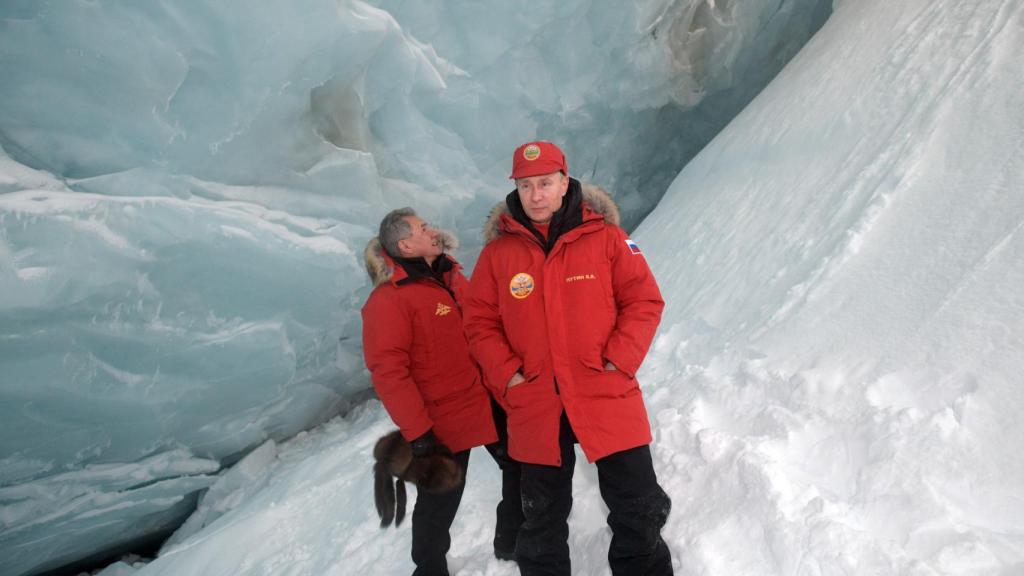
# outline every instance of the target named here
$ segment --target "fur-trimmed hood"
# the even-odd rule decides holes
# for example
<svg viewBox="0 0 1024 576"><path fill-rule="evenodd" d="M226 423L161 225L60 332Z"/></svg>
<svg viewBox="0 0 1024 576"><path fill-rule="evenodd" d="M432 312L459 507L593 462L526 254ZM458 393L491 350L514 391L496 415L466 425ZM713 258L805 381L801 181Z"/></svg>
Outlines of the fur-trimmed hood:
<svg viewBox="0 0 1024 576"><path fill-rule="evenodd" d="M368 243L364 251L364 259L367 272L375 287L391 281L394 274L395 262L384 250L379 238L375 235ZM454 234L446 230L439 230L438 238L444 251L443 256L455 251L459 245L458 241Z"/></svg>
<svg viewBox="0 0 1024 576"><path fill-rule="evenodd" d="M619 210L610 193L596 185L581 183L582 199L584 205L594 212L603 216L606 223L620 226L620 215ZM483 236L485 245L502 235L499 225L502 215L511 213L503 198L490 212L483 227Z"/></svg>

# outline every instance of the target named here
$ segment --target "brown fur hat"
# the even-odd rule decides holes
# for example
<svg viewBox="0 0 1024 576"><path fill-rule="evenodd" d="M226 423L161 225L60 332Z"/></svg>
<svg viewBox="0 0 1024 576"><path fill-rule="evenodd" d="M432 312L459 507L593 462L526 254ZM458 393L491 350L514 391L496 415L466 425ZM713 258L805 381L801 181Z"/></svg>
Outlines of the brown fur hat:
<svg viewBox="0 0 1024 576"><path fill-rule="evenodd" d="M444 493L457 487L463 482L463 472L450 453L435 453L428 456L414 457L409 442L404 439L398 429L378 439L374 449L374 479L375 505L383 527L389 526L393 521L396 526L400 525L405 515L406 499L405 482L412 482L420 490L432 493Z"/></svg>

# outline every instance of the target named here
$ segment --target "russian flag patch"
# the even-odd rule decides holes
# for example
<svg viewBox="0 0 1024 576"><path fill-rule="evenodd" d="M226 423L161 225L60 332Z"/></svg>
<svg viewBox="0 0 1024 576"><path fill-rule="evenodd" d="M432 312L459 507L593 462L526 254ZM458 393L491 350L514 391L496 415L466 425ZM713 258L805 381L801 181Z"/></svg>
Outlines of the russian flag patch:
<svg viewBox="0 0 1024 576"><path fill-rule="evenodd" d="M625 242L630 251L634 255L641 254L641 250L637 244L633 241L631 239L627 238Z"/></svg>

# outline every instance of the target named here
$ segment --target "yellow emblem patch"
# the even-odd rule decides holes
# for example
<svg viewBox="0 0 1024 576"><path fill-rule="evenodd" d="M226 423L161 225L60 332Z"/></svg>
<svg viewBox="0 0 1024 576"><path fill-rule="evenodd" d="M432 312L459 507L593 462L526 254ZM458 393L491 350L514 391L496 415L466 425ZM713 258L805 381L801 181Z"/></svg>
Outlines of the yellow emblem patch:
<svg viewBox="0 0 1024 576"><path fill-rule="evenodd" d="M442 303L438 303L436 308L435 315L440 316L445 316L451 312L451 307L447 306Z"/></svg>
<svg viewBox="0 0 1024 576"><path fill-rule="evenodd" d="M540 147L534 144L530 144L522 152L523 156L526 160L531 161L535 160L539 157L541 152Z"/></svg>
<svg viewBox="0 0 1024 576"><path fill-rule="evenodd" d="M523 299L529 296L534 289L535 285L533 277L527 273L519 273L512 277L509 287L511 295L518 299Z"/></svg>

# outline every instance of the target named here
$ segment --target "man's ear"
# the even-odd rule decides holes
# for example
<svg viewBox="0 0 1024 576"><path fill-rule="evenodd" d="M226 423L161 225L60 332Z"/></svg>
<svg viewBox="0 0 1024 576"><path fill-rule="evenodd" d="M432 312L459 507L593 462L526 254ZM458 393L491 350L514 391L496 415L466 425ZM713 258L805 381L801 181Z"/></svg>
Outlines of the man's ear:
<svg viewBox="0 0 1024 576"><path fill-rule="evenodd" d="M404 238L399 240L397 244L400 257L407 257L408 251L409 251L408 244L408 238Z"/></svg>

